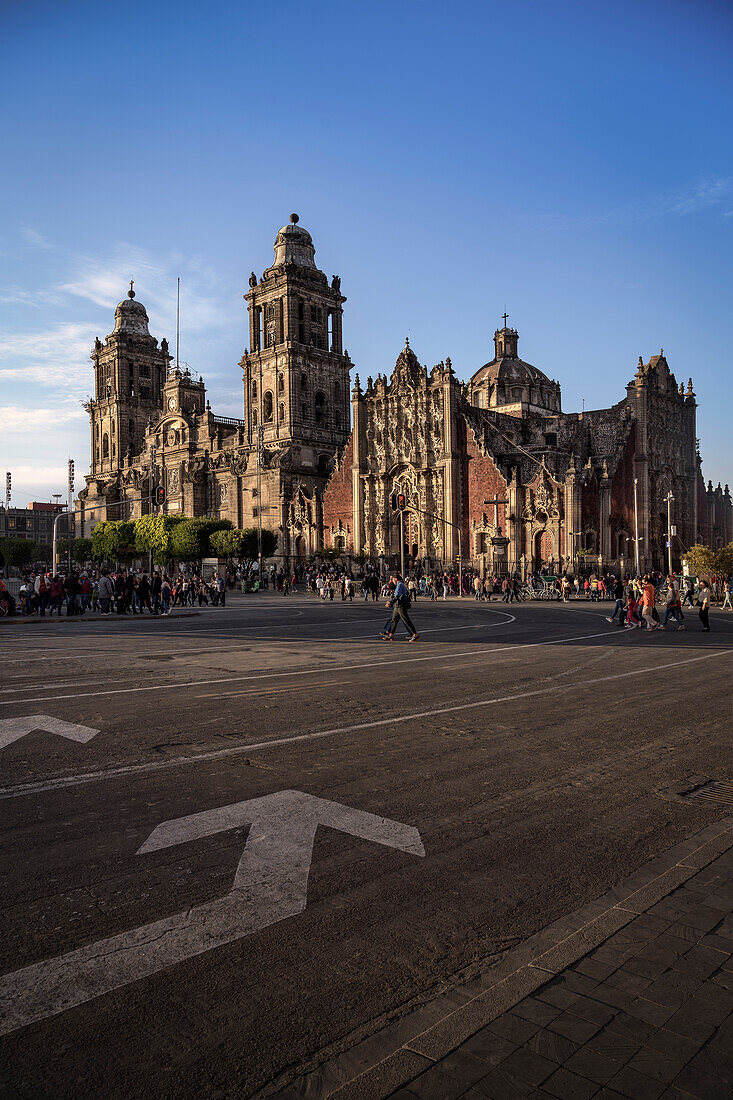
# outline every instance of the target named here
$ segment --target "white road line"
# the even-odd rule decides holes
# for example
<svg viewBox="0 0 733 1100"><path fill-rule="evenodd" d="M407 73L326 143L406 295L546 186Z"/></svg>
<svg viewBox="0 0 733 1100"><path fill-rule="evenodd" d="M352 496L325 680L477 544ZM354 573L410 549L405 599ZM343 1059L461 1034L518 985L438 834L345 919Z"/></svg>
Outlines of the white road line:
<svg viewBox="0 0 733 1100"><path fill-rule="evenodd" d="M555 693L561 694L579 688L678 667L705 660L727 655L728 651L720 651L682 660L580 681L556 683L544 688L402 715L396 715L367 722L230 747L190 756L79 774L74 776L59 777L0 789L0 799L39 793L182 766L188 764L195 764L280 747L285 747L306 741L409 722L422 719Z"/></svg>
<svg viewBox="0 0 733 1100"><path fill-rule="evenodd" d="M464 652L454 651L437 655L409 658L398 660L391 659L314 668L299 668L291 671L260 673L196 681L179 681L170 683L61 695L34 697L34 704L42 701L57 700L65 700L176 689L183 690L199 686L208 686L212 684L242 682L255 679L265 679L274 677L314 675L331 672L418 663L451 659L459 656L463 659L477 655L487 656L488 652L485 644L479 649ZM516 649L531 648L546 645L585 640L612 635L620 635L617 629L584 636L575 634L564 638L506 646L491 653L491 657ZM0 700L0 706L18 705L17 701L9 700Z"/></svg>

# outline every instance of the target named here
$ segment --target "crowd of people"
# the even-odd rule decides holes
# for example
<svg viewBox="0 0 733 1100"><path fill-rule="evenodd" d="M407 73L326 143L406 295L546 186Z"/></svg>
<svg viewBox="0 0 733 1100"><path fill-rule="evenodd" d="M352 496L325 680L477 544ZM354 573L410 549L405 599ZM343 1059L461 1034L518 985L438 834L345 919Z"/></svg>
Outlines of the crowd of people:
<svg viewBox="0 0 733 1100"><path fill-rule="evenodd" d="M614 609L607 619L628 628L666 629L671 619L679 629L684 629L684 607L697 607L703 630L709 631L709 609L714 602L722 602L722 609L733 611L730 577L681 578L653 573L638 578L603 575L549 577L530 573L523 579L517 574L480 576L475 570L415 571L406 576L381 572L368 563L357 579L335 564L311 565L299 564L293 569L266 567L250 586L274 590L284 595L300 591L309 592L322 601L353 602L358 592L365 601L385 599L399 619L417 599L446 600L460 594L478 601L510 603L532 599L614 601ZM104 616L134 614L169 615L172 607L226 606L226 591L243 578L234 571L205 578L199 571L151 572L122 569L97 573L85 569L63 576L45 571L31 572L22 581L17 601L0 578L0 613L29 616L82 615L92 610ZM408 632L416 635L412 624Z"/></svg>
<svg viewBox="0 0 733 1100"><path fill-rule="evenodd" d="M178 573L171 576L164 572L154 571L150 577L147 572L121 569L116 571L103 570L98 574L86 570L74 571L64 576L43 571L32 572L22 580L17 601L7 588L4 581L0 580L0 604L4 605L5 613L26 616L79 616L91 611L103 616L133 614L169 615L172 606L225 606L227 585L232 583L231 579L216 573L208 581L199 573Z"/></svg>

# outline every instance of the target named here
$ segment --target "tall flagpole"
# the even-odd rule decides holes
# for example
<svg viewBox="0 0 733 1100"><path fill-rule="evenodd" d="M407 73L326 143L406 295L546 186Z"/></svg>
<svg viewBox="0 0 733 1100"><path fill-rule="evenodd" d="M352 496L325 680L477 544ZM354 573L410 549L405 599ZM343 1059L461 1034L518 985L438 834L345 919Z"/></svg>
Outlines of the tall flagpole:
<svg viewBox="0 0 733 1100"><path fill-rule="evenodd" d="M180 331L180 276L177 279L177 308L176 331L176 369L179 370L179 353Z"/></svg>

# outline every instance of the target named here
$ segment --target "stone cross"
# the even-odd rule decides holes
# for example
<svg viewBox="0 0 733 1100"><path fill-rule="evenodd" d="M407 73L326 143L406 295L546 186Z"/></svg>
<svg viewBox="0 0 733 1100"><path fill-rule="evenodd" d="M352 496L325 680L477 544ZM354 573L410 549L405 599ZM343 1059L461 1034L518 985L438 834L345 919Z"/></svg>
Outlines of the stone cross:
<svg viewBox="0 0 733 1100"><path fill-rule="evenodd" d="M503 316L504 323L504 327L506 328L508 316L509 315L505 312L502 316Z"/></svg>
<svg viewBox="0 0 733 1100"><path fill-rule="evenodd" d="M495 511L495 526L500 535L500 531L498 519L498 511L499 505L508 505L509 503L508 499L499 499L498 494L495 494L495 497L489 500L485 500L483 504L493 506Z"/></svg>

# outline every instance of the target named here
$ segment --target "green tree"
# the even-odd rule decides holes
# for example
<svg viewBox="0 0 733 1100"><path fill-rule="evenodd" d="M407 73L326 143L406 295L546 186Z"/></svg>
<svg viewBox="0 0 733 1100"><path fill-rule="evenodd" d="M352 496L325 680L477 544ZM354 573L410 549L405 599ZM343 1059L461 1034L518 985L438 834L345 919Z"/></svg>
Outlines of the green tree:
<svg viewBox="0 0 733 1100"><path fill-rule="evenodd" d="M133 522L127 521L103 521L96 525L92 532L92 555L95 560L119 563L125 563L131 561L135 556L135 526Z"/></svg>
<svg viewBox="0 0 733 1100"><path fill-rule="evenodd" d="M73 539L72 550L72 557L74 561L79 564L85 564L93 558L92 538L80 538Z"/></svg>
<svg viewBox="0 0 733 1100"><path fill-rule="evenodd" d="M11 536L1 540L2 545L1 549L4 565L23 566L28 564L32 561L36 560L38 548L34 541Z"/></svg>
<svg viewBox="0 0 733 1100"><path fill-rule="evenodd" d="M686 562L692 574L699 576L707 576L715 570L714 555L713 551L708 547L697 544L691 547L685 555Z"/></svg>
<svg viewBox="0 0 733 1100"><path fill-rule="evenodd" d="M234 528L230 520L214 520L201 517L184 520L173 528L171 535L171 543L173 551L173 555L176 559L187 563L199 561L205 557L211 556L212 550L210 539L213 534L218 531L230 531Z"/></svg>
<svg viewBox="0 0 733 1100"><path fill-rule="evenodd" d="M733 574L733 541L726 546L716 551L714 555L714 568L716 572L721 574L726 578Z"/></svg>
<svg viewBox="0 0 733 1100"><path fill-rule="evenodd" d="M169 562L174 558L173 539L172 534L175 527L185 522L185 517L169 515L146 515L135 521L135 548L140 555L152 552L155 560L165 564Z"/></svg>
<svg viewBox="0 0 733 1100"><path fill-rule="evenodd" d="M210 536L210 544L217 556L231 560L237 560L241 557L244 543L244 532L238 528L231 530L222 530L213 532Z"/></svg>

